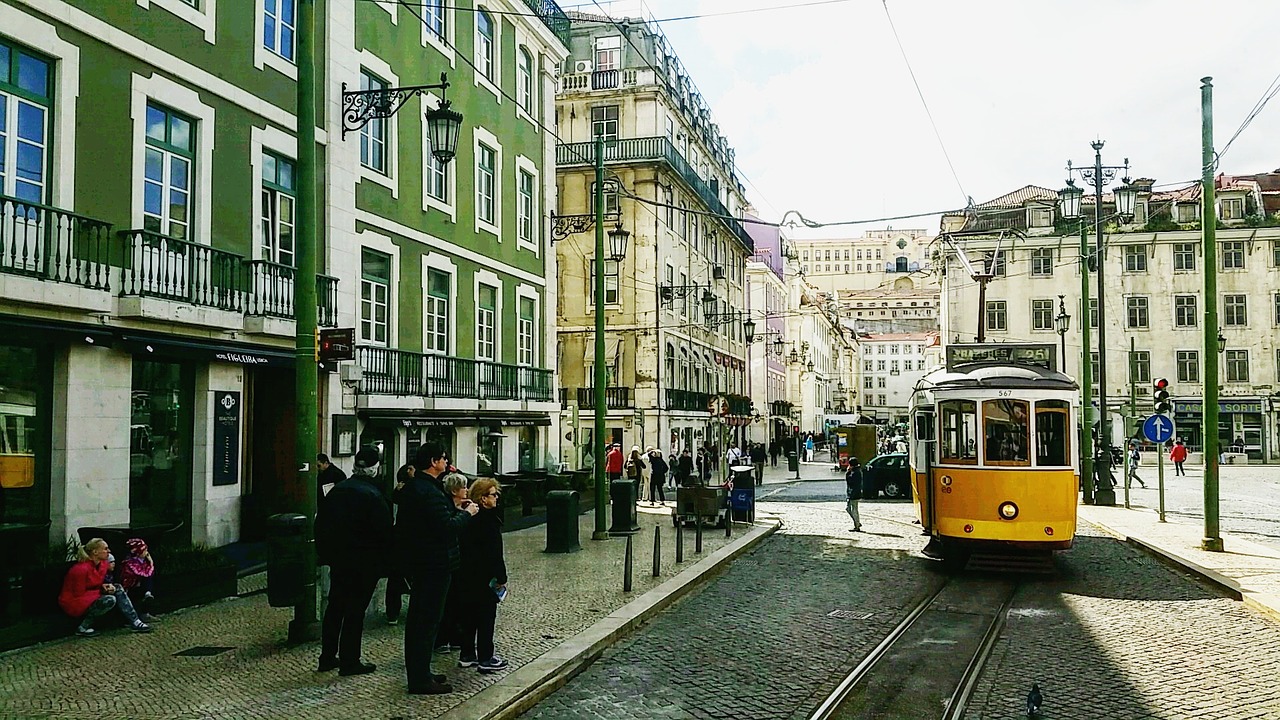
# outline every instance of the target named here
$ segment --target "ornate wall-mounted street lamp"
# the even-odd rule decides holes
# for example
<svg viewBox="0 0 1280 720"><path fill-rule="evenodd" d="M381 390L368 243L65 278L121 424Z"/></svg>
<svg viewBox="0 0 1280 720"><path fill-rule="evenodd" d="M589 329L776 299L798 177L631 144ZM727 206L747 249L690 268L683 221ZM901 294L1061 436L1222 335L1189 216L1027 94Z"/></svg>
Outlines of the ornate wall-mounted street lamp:
<svg viewBox="0 0 1280 720"><path fill-rule="evenodd" d="M609 243L609 255L610 259L616 262L621 262L626 256L628 242L630 233L622 227L620 220L614 227L607 232Z"/></svg>
<svg viewBox="0 0 1280 720"><path fill-rule="evenodd" d="M1069 329L1071 316L1066 312L1064 295L1060 294L1058 313L1054 319L1057 333L1060 335L1062 368L1062 372L1066 373L1065 336Z"/></svg>
<svg viewBox="0 0 1280 720"><path fill-rule="evenodd" d="M342 84L343 112L342 136L344 140L348 132L358 131L374 119L386 119L395 115L409 97L425 95L429 90L441 90L441 98L437 107L426 113L427 129L433 156L442 163L449 163L455 156L463 115L450 108L451 103L443 96L449 85L446 73L441 73L441 83L405 87L355 91L348 91L346 84Z"/></svg>

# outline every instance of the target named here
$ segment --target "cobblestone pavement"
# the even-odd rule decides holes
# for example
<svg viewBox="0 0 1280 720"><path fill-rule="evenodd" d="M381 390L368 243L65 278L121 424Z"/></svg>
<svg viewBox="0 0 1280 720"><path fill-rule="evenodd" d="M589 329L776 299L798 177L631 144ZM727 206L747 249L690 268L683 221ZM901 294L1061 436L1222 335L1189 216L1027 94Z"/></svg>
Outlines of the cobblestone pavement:
<svg viewBox="0 0 1280 720"><path fill-rule="evenodd" d="M1280 550L1280 465L1227 465L1220 468L1220 530ZM1166 488L1166 509L1169 516L1203 520L1203 468L1188 465L1186 477L1174 477L1172 464L1166 462L1165 472ZM1146 453L1138 474L1148 486L1145 490L1135 483L1130 488L1131 507L1159 508L1155 457ZM1123 504L1123 487L1117 489L1117 503Z"/></svg>
<svg viewBox="0 0 1280 720"><path fill-rule="evenodd" d="M906 609L944 579L917 553L923 543L909 503L863 501L864 533L852 534L841 503L842 482L807 483L769 488L763 507L782 516L784 528L725 573L662 615L523 717L531 720L669 718L805 718L848 671L905 615ZM1075 548L1058 557L1059 576L1026 579L1018 593L1006 628L969 704L968 718L1024 718L1024 699L1032 681L1040 684L1045 698L1044 719L1280 718L1280 625L1089 526L1082 529ZM853 619L829 618L832 610L852 610Z"/></svg>
<svg viewBox="0 0 1280 720"><path fill-rule="evenodd" d="M446 672L457 691L447 696L407 697L403 661L403 626L387 626L380 612L366 623L364 658L379 665L376 674L342 679L336 673L316 674L318 642L290 648L284 645L285 630L293 610L268 608L264 593L164 616L149 636L113 631L92 639L73 638L0 655L0 718L34 719L127 718L131 720L215 718L313 718L320 719L433 718L497 681L502 674L486 675L456 668L457 654L436 656L436 672ZM496 646L515 670L672 576L674 548L669 510L641 508L642 531L635 543L634 592L621 593L624 541L591 542L592 515L581 517L582 551L573 554L545 555L545 528L541 526L504 535L512 591L499 609ZM686 535L685 568L729 542L722 531L708 531L704 537L704 555L693 554L693 532ZM663 528L664 577L651 578L652 540L655 525ZM205 657L177 657L173 654L197 646L230 648L225 652ZM376 595L379 610L384 595Z"/></svg>

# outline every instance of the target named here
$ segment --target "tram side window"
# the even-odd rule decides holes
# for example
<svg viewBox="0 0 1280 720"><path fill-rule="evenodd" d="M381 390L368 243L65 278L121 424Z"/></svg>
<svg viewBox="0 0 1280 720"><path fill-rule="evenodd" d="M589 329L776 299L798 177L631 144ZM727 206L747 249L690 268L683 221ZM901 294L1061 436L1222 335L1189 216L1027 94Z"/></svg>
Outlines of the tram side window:
<svg viewBox="0 0 1280 720"><path fill-rule="evenodd" d="M1022 400L1003 399L985 401L983 413L985 446L985 460L988 464L1029 465L1029 403Z"/></svg>
<svg viewBox="0 0 1280 720"><path fill-rule="evenodd" d="M1069 406L1068 402L1059 400L1045 400L1036 402L1036 465L1041 466L1070 466L1070 434L1068 430Z"/></svg>
<svg viewBox="0 0 1280 720"><path fill-rule="evenodd" d="M967 400L952 400L939 403L938 410L941 421L940 425L941 439L941 463L960 463L975 464L977 457L976 437L977 433L976 402Z"/></svg>

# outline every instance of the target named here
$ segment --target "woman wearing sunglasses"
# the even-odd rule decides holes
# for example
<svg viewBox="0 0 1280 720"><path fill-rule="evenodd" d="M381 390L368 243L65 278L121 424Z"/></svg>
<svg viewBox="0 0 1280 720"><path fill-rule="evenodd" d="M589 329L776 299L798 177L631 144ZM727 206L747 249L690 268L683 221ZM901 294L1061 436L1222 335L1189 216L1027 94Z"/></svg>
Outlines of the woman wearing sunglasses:
<svg viewBox="0 0 1280 720"><path fill-rule="evenodd" d="M507 574L503 555L501 514L497 509L502 487L491 478L479 478L470 487L470 499L479 506L479 513L473 518L460 538L461 564L455 577L460 586L463 608L460 667L477 667L480 673L491 673L506 669L509 664L494 652L494 635L497 605L506 593Z"/></svg>

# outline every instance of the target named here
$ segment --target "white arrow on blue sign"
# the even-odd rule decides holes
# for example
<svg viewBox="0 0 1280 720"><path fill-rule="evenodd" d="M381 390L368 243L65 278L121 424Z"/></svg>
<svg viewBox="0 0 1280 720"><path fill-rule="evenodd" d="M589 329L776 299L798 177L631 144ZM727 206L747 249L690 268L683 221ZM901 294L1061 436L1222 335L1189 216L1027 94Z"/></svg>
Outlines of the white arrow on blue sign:
<svg viewBox="0 0 1280 720"><path fill-rule="evenodd" d="M1163 443L1172 438L1174 431L1174 425L1171 419L1163 415L1156 414L1148 417L1143 424L1143 431L1144 435L1148 441L1156 443Z"/></svg>

